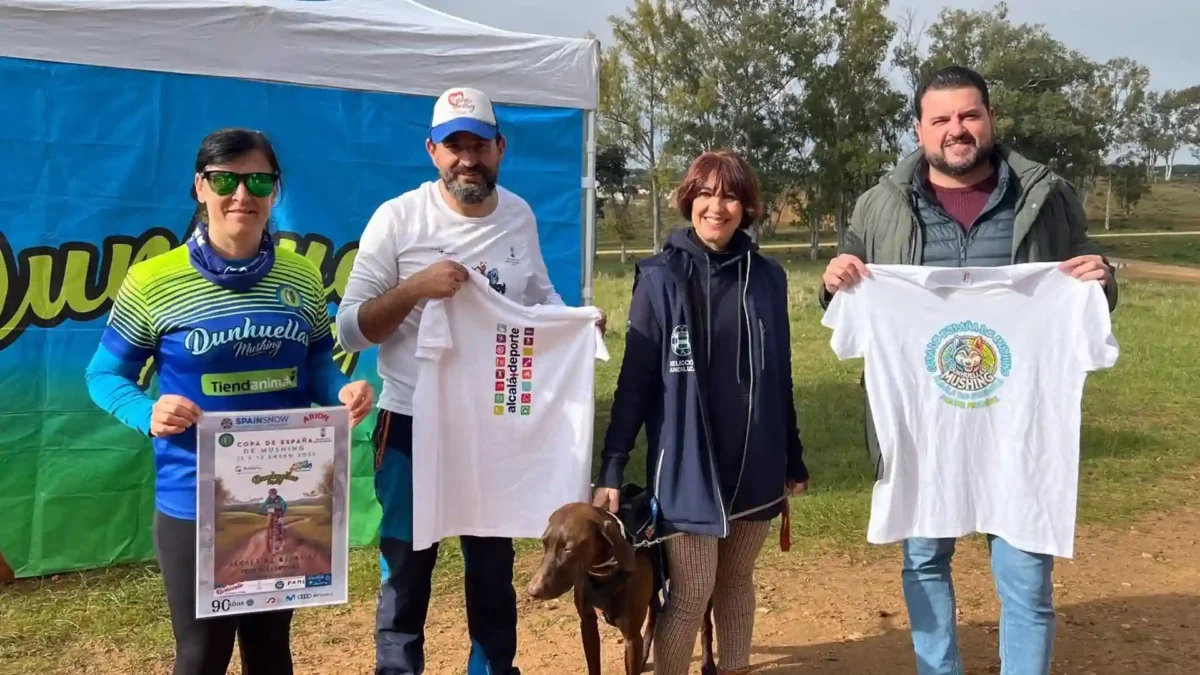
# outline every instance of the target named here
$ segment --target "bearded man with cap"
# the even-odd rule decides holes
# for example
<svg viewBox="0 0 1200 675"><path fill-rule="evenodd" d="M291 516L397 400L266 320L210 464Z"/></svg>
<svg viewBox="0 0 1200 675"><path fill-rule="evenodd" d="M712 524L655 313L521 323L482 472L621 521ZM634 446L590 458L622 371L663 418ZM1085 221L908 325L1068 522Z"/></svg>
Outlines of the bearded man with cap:
<svg viewBox="0 0 1200 675"><path fill-rule="evenodd" d="M375 434L375 491L383 511L379 540L384 570L378 601L376 632L376 675L416 675L424 671L424 629L438 548L412 549L412 399L417 377L416 341L422 308L428 299L454 296L473 270L486 276L492 289L523 305L564 304L552 285L540 250L535 215L525 200L496 183L506 146L488 96L475 89L460 87L447 90L436 102L426 148L439 176L380 205L367 224L337 317L337 329L341 344L353 353L379 345L378 366L383 385ZM520 675L513 665L516 651L516 595L512 584L514 552L510 538L462 537L468 625L471 644L467 675Z"/></svg>

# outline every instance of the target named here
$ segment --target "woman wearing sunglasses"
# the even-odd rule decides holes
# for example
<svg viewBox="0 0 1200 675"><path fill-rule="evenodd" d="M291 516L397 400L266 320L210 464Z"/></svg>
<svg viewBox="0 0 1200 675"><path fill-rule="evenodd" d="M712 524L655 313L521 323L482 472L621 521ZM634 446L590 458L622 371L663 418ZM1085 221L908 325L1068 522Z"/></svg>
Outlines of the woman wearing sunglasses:
<svg viewBox="0 0 1200 675"><path fill-rule="evenodd" d="M223 129L206 136L197 154L192 196L197 202L194 233L184 245L131 267L113 305L108 325L86 375L92 400L123 423L152 438L156 468L156 508L153 530L156 555L163 577L176 645L175 675L226 674L237 635L245 675L291 674L290 633L292 610L202 619L195 618L196 421L200 413L346 404L355 425L371 411L373 392L367 381L348 382L332 359L333 343L322 278L312 262L293 252L276 248L268 231L269 216L279 194L281 171L272 146L262 133L240 129ZM151 400L138 385L139 374L151 356L158 376L159 398Z"/></svg>

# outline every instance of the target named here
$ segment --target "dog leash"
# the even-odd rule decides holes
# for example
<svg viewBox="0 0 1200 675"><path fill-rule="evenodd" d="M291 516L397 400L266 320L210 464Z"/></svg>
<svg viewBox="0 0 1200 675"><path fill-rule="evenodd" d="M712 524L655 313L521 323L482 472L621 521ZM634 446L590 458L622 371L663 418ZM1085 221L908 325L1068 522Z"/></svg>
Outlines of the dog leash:
<svg viewBox="0 0 1200 675"><path fill-rule="evenodd" d="M601 509L605 514L613 518L616 522L621 531L623 537L627 540L630 538L623 522L616 514L606 509Z"/></svg>
<svg viewBox="0 0 1200 675"><path fill-rule="evenodd" d="M790 500L786 493L782 498L783 506L781 515L780 546L781 550L785 552L790 551L791 545L791 533ZM632 543L633 549L646 548L658 545L675 537L682 536L685 532L677 532L661 537L648 539L641 542ZM752 509L748 510L730 517L730 521L739 519L770 507L779 502L774 502ZM617 515L604 509L605 513L616 520L626 541L631 540L623 522ZM651 499L651 505L652 513L650 521L652 523L656 520L658 511L657 500Z"/></svg>
<svg viewBox="0 0 1200 675"><path fill-rule="evenodd" d="M665 541L683 535L682 531L658 538L648 539L645 541L635 543L631 542L631 545L636 549L649 547L660 544ZM604 513L615 520L620 528L623 536L628 542L631 538L623 522L618 515L606 509L602 509ZM657 511L656 505L652 510Z"/></svg>
<svg viewBox="0 0 1200 675"><path fill-rule="evenodd" d="M790 550L791 546L791 530L790 503L789 498L785 496L783 502L782 516L780 534L780 547L782 551L786 552Z"/></svg>

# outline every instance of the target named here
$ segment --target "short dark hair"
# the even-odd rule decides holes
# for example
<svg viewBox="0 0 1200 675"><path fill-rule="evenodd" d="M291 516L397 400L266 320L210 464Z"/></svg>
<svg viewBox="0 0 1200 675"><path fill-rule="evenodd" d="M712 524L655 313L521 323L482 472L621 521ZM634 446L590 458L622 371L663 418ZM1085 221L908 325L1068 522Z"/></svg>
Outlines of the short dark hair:
<svg viewBox="0 0 1200 675"><path fill-rule="evenodd" d="M762 212L759 193L759 185L757 176L746 160L736 153L726 150L703 152L693 161L676 192L676 205L681 215L690 222L693 203L711 176L715 173L718 187L735 195L743 208L743 216L738 228L745 229L749 227L758 219Z"/></svg>
<svg viewBox="0 0 1200 675"><path fill-rule="evenodd" d="M921 83L916 92L914 103L916 117L919 121L922 116L922 99L929 90L942 90L966 88L973 88L979 91L985 107L990 107L990 100L988 87L983 77L972 69L962 66L955 65L940 69L927 76Z"/></svg>

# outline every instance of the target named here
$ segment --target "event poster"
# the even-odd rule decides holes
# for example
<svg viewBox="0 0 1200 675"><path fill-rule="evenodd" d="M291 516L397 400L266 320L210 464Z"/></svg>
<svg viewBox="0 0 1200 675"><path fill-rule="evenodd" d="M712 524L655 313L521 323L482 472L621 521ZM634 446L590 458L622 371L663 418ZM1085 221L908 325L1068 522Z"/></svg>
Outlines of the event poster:
<svg viewBox="0 0 1200 675"><path fill-rule="evenodd" d="M347 407L286 410L204 414L197 424L198 479L197 502L197 618L347 603L348 527L350 420Z"/></svg>

